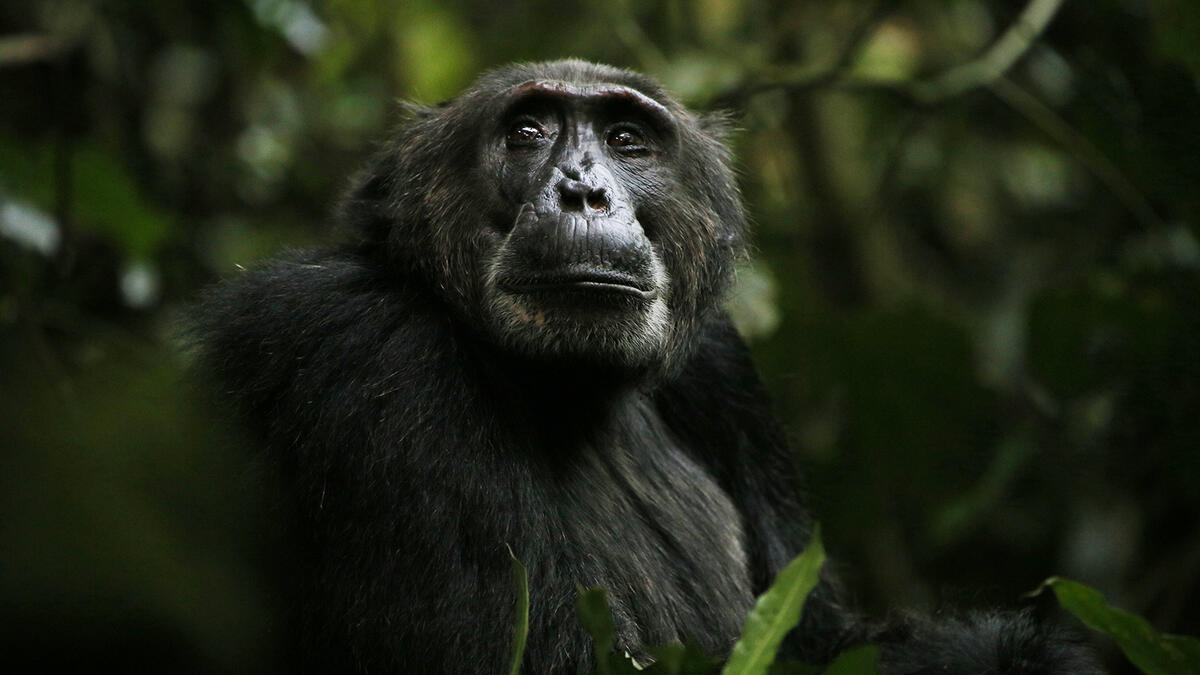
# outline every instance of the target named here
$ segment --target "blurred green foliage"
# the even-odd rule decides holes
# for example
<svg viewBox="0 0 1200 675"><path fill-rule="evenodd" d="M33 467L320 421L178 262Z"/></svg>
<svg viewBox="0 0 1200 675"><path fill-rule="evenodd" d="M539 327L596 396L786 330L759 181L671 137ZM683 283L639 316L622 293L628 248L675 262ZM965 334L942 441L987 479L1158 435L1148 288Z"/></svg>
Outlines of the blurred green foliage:
<svg viewBox="0 0 1200 675"><path fill-rule="evenodd" d="M1192 637L1160 633L1141 617L1109 606L1100 593L1077 582L1061 578L1050 578L1036 592L1041 593L1046 587L1052 589L1060 604L1084 622L1088 627L1112 636L1129 660L1147 675L1191 675L1200 670L1200 640Z"/></svg>
<svg viewBox="0 0 1200 675"><path fill-rule="evenodd" d="M597 665L595 672L604 675L632 675L642 670L669 675L779 675L876 675L879 649L869 644L853 648L839 655L826 667L775 659L784 638L800 622L803 607L809 595L818 583L826 558L819 526L817 525L805 550L780 571L768 589L760 595L747 617L743 630L726 663L717 663L692 644L674 644L650 649L653 660L635 654L614 652L612 613L604 588L593 588L582 591L577 607L580 618L595 643ZM522 617L515 622L518 633L524 628ZM518 596L523 597L524 585L518 581Z"/></svg>
<svg viewBox="0 0 1200 675"><path fill-rule="evenodd" d="M482 69L512 61L577 56L647 71L697 108L729 108L739 129L732 140L757 242L729 302L791 431L829 547L865 606L1009 602L1053 572L1078 578L1170 633L1200 634L1200 60L1200 11L1191 0L1109 0L1063 4L1035 40L1001 48L1027 5L1007 0L774 2L749 0L560 3L457 0L221 0L169 3L134 0L0 0L0 627L7 660L178 672L266 671L279 662L273 637L279 634L271 561L279 556L249 457L186 383L170 323L199 287L282 249L330 239L329 214L340 191L398 115L396 98L433 103L453 95Z"/></svg>
<svg viewBox="0 0 1200 675"><path fill-rule="evenodd" d="M807 548L779 572L768 591L761 595L747 617L741 634L722 670L723 675L764 675L775 662L776 654L788 633L800 622L804 605L810 593L818 584L826 556L818 525L814 530Z"/></svg>

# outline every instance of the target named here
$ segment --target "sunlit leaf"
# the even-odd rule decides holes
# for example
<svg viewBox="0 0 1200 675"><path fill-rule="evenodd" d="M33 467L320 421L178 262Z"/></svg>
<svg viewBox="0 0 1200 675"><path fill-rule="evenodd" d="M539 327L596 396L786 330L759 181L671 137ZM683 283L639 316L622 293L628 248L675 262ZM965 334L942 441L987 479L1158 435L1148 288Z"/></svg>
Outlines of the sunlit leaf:
<svg viewBox="0 0 1200 675"><path fill-rule="evenodd" d="M819 574L826 557L818 526L806 550L781 571L770 589L760 596L754 609L749 614L742 633L723 672L727 675L760 675L767 672L786 634L799 622L806 598L819 581Z"/></svg>
<svg viewBox="0 0 1200 675"><path fill-rule="evenodd" d="M513 575L517 591L512 653L513 655L510 670L511 675L518 675L522 665L529 629L529 617L530 603L528 573L527 569L509 548L508 552L512 560Z"/></svg>
<svg viewBox="0 0 1200 675"><path fill-rule="evenodd" d="M1110 606L1101 593L1082 584L1066 579L1054 577L1044 582L1035 594L1048 587L1053 590L1060 604L1091 628L1111 636L1131 662L1148 675L1193 675L1200 671L1200 640L1190 637L1159 633L1143 618Z"/></svg>

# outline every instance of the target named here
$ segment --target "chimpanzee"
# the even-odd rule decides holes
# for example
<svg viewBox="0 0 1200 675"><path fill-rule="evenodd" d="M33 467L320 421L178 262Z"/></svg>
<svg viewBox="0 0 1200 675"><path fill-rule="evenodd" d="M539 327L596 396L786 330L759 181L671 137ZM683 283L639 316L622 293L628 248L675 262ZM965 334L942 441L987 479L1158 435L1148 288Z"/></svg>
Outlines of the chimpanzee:
<svg viewBox="0 0 1200 675"><path fill-rule="evenodd" d="M717 658L727 656L756 597L807 543L811 520L798 501L793 462L744 345L719 305L745 241L745 215L729 164L721 116L696 116L643 74L571 60L495 69L455 99L433 108L416 107L344 199L339 215L349 235L337 246L287 254L212 290L194 311L199 370L213 377L283 479L299 537L295 589L304 668L321 673L494 673L508 667L516 595L509 551L527 566L532 604L525 673L580 673L593 667L593 647L574 610L581 588L607 588L615 627L615 649L648 664L647 647L690 641ZM854 643L877 642L887 673L1097 673L1085 648L1025 613L969 614L957 619L867 624L841 605L835 581L826 575L785 647L793 658L821 664Z"/></svg>

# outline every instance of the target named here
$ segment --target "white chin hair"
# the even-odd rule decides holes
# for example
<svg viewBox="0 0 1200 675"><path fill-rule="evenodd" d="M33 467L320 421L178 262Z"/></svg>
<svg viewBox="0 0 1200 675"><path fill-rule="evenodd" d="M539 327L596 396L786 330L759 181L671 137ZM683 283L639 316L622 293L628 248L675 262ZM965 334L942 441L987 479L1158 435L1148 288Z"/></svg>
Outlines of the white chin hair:
<svg viewBox="0 0 1200 675"><path fill-rule="evenodd" d="M607 312L581 308L577 310L540 303L528 296L495 290L489 306L491 319L502 343L528 355L540 357L580 358L591 361L610 362L625 366L644 365L663 359L670 334L670 311L661 295L639 309Z"/></svg>

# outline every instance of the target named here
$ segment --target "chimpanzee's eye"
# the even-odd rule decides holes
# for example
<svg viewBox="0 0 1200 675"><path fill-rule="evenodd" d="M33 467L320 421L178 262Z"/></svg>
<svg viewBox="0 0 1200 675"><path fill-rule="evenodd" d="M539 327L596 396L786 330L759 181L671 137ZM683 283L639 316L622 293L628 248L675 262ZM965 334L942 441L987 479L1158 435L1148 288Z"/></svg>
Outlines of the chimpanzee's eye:
<svg viewBox="0 0 1200 675"><path fill-rule="evenodd" d="M606 142L608 146L621 149L641 149L645 147L646 143L645 139L635 130L627 127L619 127L610 131L607 136Z"/></svg>
<svg viewBox="0 0 1200 675"><path fill-rule="evenodd" d="M510 147L520 147L532 145L542 139L546 138L546 134L536 123L527 120L523 120L515 123L511 126L506 136L506 144Z"/></svg>

